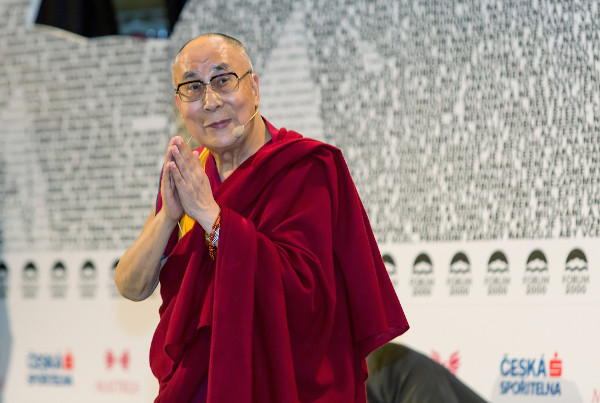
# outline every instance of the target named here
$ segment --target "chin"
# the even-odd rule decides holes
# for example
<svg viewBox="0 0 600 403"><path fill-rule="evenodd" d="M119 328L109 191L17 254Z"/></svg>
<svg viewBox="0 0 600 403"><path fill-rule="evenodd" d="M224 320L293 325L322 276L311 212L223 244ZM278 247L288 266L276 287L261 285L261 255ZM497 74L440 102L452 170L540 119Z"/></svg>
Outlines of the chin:
<svg viewBox="0 0 600 403"><path fill-rule="evenodd" d="M200 143L210 150L224 150L236 147L239 139L235 137L229 132L225 134L214 137L206 138L206 137L202 139L206 141Z"/></svg>

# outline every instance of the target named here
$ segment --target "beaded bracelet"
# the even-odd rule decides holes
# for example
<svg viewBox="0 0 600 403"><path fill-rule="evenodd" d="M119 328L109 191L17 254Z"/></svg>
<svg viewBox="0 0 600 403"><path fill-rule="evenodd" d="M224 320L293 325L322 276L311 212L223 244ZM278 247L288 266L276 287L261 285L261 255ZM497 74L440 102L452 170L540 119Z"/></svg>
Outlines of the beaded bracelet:
<svg viewBox="0 0 600 403"><path fill-rule="evenodd" d="M216 260L216 251L218 243L220 224L220 220L221 216L219 212L210 232L211 234L205 233L205 242L209 249L209 255L212 260Z"/></svg>

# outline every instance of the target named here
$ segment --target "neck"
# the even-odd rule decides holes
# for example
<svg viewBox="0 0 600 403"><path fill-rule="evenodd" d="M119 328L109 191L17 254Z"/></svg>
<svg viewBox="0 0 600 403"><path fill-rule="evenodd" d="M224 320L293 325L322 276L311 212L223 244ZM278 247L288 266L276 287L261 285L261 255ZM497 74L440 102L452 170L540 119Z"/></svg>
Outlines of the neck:
<svg viewBox="0 0 600 403"><path fill-rule="evenodd" d="M259 113L252 121L247 134L239 140L240 144L233 148L225 150L210 150L214 157L219 174L222 180L225 179L247 159L259 150L265 143L271 139L270 134L265 123Z"/></svg>

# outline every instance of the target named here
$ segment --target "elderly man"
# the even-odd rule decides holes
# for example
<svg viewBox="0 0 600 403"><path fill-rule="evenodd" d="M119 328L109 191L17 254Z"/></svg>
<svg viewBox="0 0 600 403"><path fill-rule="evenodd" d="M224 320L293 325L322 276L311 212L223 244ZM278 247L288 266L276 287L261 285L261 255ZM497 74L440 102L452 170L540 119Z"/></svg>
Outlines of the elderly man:
<svg viewBox="0 0 600 403"><path fill-rule="evenodd" d="M138 239L123 256L115 272L115 281L122 295L136 301L150 296L160 280L163 302L150 353L150 365L160 384L157 402L365 402L366 356L373 350L407 330L408 325L388 277L363 208L339 149L282 129L277 129L259 115L259 80L242 43L224 34L205 34L185 44L172 65L176 104L189 132L203 147L193 152L179 136L171 139L165 156L158 199Z"/></svg>

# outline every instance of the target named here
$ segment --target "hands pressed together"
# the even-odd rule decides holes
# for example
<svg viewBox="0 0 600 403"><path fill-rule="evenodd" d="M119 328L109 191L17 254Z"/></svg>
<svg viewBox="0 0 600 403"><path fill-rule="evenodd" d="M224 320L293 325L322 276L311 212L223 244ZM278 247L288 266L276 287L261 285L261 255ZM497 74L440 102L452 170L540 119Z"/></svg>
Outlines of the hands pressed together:
<svg viewBox="0 0 600 403"><path fill-rule="evenodd" d="M165 156L161 182L162 209L156 214L156 205L152 210L140 235L136 241L122 256L115 271L115 282L122 295L129 299L137 301L142 300L151 295L158 283L158 278L164 259L163 253L168 242L173 229L184 214L195 220L209 233L220 212L220 208L213 197L209 180L205 173L197 152L191 150L181 137L177 136L170 140Z"/></svg>
<svg viewBox="0 0 600 403"><path fill-rule="evenodd" d="M209 180L205 173L197 151L192 151L186 142L180 136L175 136L170 141L165 155L161 183L161 195L163 202L163 208L168 218L176 222L181 218L184 213L196 221L208 232L220 211L220 207L214 199Z"/></svg>

